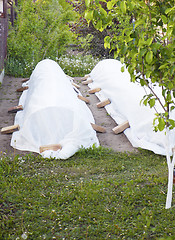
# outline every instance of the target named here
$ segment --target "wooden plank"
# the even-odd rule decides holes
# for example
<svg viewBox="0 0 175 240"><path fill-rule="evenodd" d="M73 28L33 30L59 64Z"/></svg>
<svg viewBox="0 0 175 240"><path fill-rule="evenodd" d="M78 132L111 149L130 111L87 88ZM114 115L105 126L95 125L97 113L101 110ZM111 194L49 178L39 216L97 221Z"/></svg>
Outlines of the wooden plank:
<svg viewBox="0 0 175 240"><path fill-rule="evenodd" d="M113 128L112 131L116 134L118 134L122 132L126 129L130 127L129 123L130 122L126 121L121 124Z"/></svg>
<svg viewBox="0 0 175 240"><path fill-rule="evenodd" d="M23 91L28 89L30 87L26 86L24 87L22 87L16 90L18 92L23 92Z"/></svg>
<svg viewBox="0 0 175 240"><path fill-rule="evenodd" d="M86 75L80 79L83 80L83 81L89 79L87 78L91 76L88 74Z"/></svg>
<svg viewBox="0 0 175 240"><path fill-rule="evenodd" d="M68 75L66 75L69 79L74 80L74 78Z"/></svg>
<svg viewBox="0 0 175 240"><path fill-rule="evenodd" d="M41 153L47 150L51 150L56 151L60 149L61 151L62 147L60 144L49 144L51 145L46 145L40 146L40 149L39 147L40 153Z"/></svg>
<svg viewBox="0 0 175 240"><path fill-rule="evenodd" d="M93 88L95 89L91 89L87 92L91 94L101 91L101 88Z"/></svg>
<svg viewBox="0 0 175 240"><path fill-rule="evenodd" d="M78 89L81 87L77 84L73 82L72 81L72 85Z"/></svg>
<svg viewBox="0 0 175 240"><path fill-rule="evenodd" d="M93 123L91 123L92 126L94 130L101 133L105 133L106 132L105 128L102 127Z"/></svg>
<svg viewBox="0 0 175 240"><path fill-rule="evenodd" d="M87 103L88 105L90 103L89 99L86 98L80 95L77 95L79 99Z"/></svg>
<svg viewBox="0 0 175 240"><path fill-rule="evenodd" d="M26 82L30 79L29 78L25 78L21 80L22 83Z"/></svg>
<svg viewBox="0 0 175 240"><path fill-rule="evenodd" d="M19 105L8 109L8 113L16 113L18 111L23 110L23 106L21 105Z"/></svg>
<svg viewBox="0 0 175 240"><path fill-rule="evenodd" d="M94 82L93 81L92 79L88 79L88 80L82 82L82 84L87 85L90 83Z"/></svg>
<svg viewBox="0 0 175 240"><path fill-rule="evenodd" d="M5 127L1 129L1 134L9 134L19 130L20 129L19 125L14 125L6 127Z"/></svg>
<svg viewBox="0 0 175 240"><path fill-rule="evenodd" d="M98 103L97 102L97 107L100 108L104 107L112 102L108 99L107 99L103 101L102 101Z"/></svg>

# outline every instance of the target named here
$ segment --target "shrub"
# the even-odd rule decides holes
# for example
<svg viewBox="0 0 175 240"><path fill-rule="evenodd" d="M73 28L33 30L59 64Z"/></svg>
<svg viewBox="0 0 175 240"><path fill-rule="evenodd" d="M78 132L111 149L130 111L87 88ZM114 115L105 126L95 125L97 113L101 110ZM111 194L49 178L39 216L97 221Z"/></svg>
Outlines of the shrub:
<svg viewBox="0 0 175 240"><path fill-rule="evenodd" d="M30 0L21 0L18 5L17 12L17 19L13 28L11 27L9 31L8 42L8 62L11 61L10 59L14 60L27 67L27 65L34 66L39 61L45 58L51 58L60 57L66 49L66 46L76 40L73 33L69 29L68 22L76 18L76 13L72 11L70 5L64 1L50 0L39 0L34 3Z"/></svg>

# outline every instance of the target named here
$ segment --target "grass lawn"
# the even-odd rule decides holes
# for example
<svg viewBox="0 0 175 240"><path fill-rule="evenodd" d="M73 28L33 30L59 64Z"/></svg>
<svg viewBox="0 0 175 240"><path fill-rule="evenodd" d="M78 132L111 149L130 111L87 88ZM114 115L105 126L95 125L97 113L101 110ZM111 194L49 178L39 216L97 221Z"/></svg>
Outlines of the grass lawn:
<svg viewBox="0 0 175 240"><path fill-rule="evenodd" d="M17 155L9 156L5 153L1 153L0 160L0 239L66 239L87 239L91 240L114 239L175 239L175 212L174 207L166 211L165 206L167 187L167 169L166 158L143 150L136 154L117 153L100 147L101 148L82 149L68 160L44 159L42 157L30 154L22 157Z"/></svg>

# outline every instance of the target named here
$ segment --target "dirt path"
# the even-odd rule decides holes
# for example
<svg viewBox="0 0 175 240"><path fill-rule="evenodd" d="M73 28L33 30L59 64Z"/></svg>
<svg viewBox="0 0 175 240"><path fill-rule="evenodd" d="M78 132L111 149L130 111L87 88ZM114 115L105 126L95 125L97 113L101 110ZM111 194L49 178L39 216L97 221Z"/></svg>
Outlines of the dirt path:
<svg viewBox="0 0 175 240"><path fill-rule="evenodd" d="M117 125L113 119L108 115L106 110L104 109L106 108L97 108L96 104L99 102L99 101L95 94L90 94L88 93L89 87L81 83L83 82L77 79L76 83L80 86L80 90L83 96L88 98L90 100L90 104L88 104L88 105L90 109L93 114L95 121L96 124L101 126L105 128L107 132L103 133L97 133L97 135L101 145L102 146L110 148L116 151L123 152L127 151L130 152L136 151L136 149L132 147L132 145L131 144L123 133L117 135L113 133L112 129L117 126Z"/></svg>
<svg viewBox="0 0 175 240"><path fill-rule="evenodd" d="M136 151L132 146L123 133L118 135L116 135L112 132L112 128L116 126L116 124L113 120L107 113L105 109L103 108L98 109L96 105L99 101L95 94L88 94L89 87L87 85L83 85L79 78L76 78L75 82L80 86L80 90L83 96L87 97L91 101L88 105L94 116L96 123L106 129L106 133L96 133L102 146L110 148L116 151L124 152L127 151L129 152ZM16 92L16 89L20 88L22 83L21 82L22 78L17 78L5 76L4 80L0 88L0 129L3 127L9 126L14 124L14 120L15 114L13 113L8 113L8 108L18 105L19 98L21 95L21 93ZM9 135L0 134L0 152L14 153L14 149L10 145L11 137L10 133ZM25 154L25 152L15 151L20 154Z"/></svg>

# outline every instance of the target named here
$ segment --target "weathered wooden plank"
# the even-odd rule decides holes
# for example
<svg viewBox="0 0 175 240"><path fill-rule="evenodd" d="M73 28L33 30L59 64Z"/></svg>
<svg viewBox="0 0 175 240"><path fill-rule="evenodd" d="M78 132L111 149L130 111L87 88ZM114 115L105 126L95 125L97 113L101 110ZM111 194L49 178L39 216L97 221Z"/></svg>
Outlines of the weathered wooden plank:
<svg viewBox="0 0 175 240"><path fill-rule="evenodd" d="M97 102L97 107L100 108L104 107L112 102L108 99L107 99L103 101L102 101L98 103Z"/></svg>
<svg viewBox="0 0 175 240"><path fill-rule="evenodd" d="M101 88L93 88L95 89L91 89L87 92L91 94L101 91Z"/></svg>
<svg viewBox="0 0 175 240"><path fill-rule="evenodd" d="M25 78L21 80L22 83L26 82L30 79L29 78Z"/></svg>
<svg viewBox="0 0 175 240"><path fill-rule="evenodd" d="M8 109L8 113L15 113L21 110L23 110L23 106L21 105L19 105Z"/></svg>
<svg viewBox="0 0 175 240"><path fill-rule="evenodd" d="M47 150L51 150L56 151L60 149L61 151L62 147L60 144L49 144L51 145L46 145L40 146L40 149L39 147L40 153L41 153Z"/></svg>
<svg viewBox="0 0 175 240"><path fill-rule="evenodd" d="M88 74L86 75L80 79L83 80L83 81L89 79L87 78L91 76Z"/></svg>
<svg viewBox="0 0 175 240"><path fill-rule="evenodd" d="M20 126L18 125L11 125L13 126L3 127L1 130L1 134L9 134L19 130L20 128Z"/></svg>
<svg viewBox="0 0 175 240"><path fill-rule="evenodd" d="M77 95L79 99L89 104L90 102L90 100L80 95Z"/></svg>
<svg viewBox="0 0 175 240"><path fill-rule="evenodd" d="M87 85L90 83L94 82L93 81L92 79L88 79L88 80L82 82L82 84Z"/></svg>
<svg viewBox="0 0 175 240"><path fill-rule="evenodd" d="M129 123L130 122L126 121L121 124L113 128L112 131L116 134L118 134L122 132L126 129L130 127Z"/></svg>
<svg viewBox="0 0 175 240"><path fill-rule="evenodd" d="M28 89L30 87L26 86L24 87L22 87L16 90L18 92L23 92L23 91Z"/></svg>
<svg viewBox="0 0 175 240"><path fill-rule="evenodd" d="M78 89L81 87L77 84L73 82L72 81L72 85Z"/></svg>
<svg viewBox="0 0 175 240"><path fill-rule="evenodd" d="M106 132L105 128L102 127L96 124L92 123L91 124L94 130L101 133L105 133Z"/></svg>
<svg viewBox="0 0 175 240"><path fill-rule="evenodd" d="M74 78L68 75L66 75L69 79L74 80Z"/></svg>

